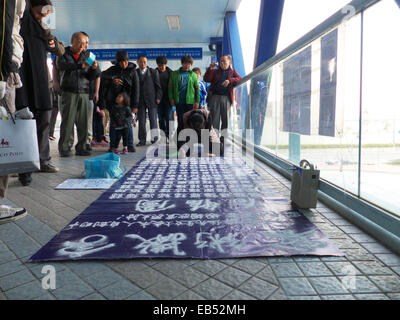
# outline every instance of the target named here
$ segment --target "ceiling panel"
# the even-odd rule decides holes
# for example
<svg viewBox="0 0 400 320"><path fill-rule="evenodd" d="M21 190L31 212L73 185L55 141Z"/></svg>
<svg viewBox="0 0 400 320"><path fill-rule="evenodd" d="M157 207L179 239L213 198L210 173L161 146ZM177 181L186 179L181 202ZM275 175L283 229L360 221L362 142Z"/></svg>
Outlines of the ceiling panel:
<svg viewBox="0 0 400 320"><path fill-rule="evenodd" d="M149 43L209 43L209 37L222 36L222 23L226 11L236 11L240 4L241 0L132 0L52 0L56 10L56 29L55 33L61 41L69 43L72 33L76 31L85 31L91 36L91 44L126 44ZM169 31L166 15L180 15L181 31Z"/></svg>

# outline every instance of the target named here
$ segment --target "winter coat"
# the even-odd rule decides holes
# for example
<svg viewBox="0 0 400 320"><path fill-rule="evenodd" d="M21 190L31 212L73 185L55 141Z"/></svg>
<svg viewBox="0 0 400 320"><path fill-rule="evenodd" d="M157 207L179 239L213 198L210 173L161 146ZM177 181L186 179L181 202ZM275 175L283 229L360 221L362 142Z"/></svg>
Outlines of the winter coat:
<svg viewBox="0 0 400 320"><path fill-rule="evenodd" d="M0 39L3 39L0 43L0 81L6 82L8 77L11 72L16 71L12 61L13 49L12 37L12 33L14 22L14 17L16 2L15 0L9 1L1 1L0 6L1 10L0 21Z"/></svg>
<svg viewBox="0 0 400 320"><path fill-rule="evenodd" d="M20 35L22 36L24 43L23 61L20 70L21 81L23 85L22 88L16 90L16 108L19 110L28 107L33 111L42 111L52 109L49 87L49 82L47 62L47 51L58 56L63 54L65 49L61 43L51 34L49 30L45 30L40 23L36 21L28 8L24 13L21 23ZM55 44L55 48L50 48L48 44L49 40L54 40Z"/></svg>
<svg viewBox="0 0 400 320"><path fill-rule="evenodd" d="M162 88L162 92L163 92L161 101L162 101L163 104L169 103L170 101L168 95L168 88L169 80L173 72L173 70L168 67L166 67L166 71L168 75L168 81L166 84L166 86L163 86L163 84L161 80L161 74L157 67L156 70L158 71L160 79L160 83Z"/></svg>
<svg viewBox="0 0 400 320"><path fill-rule="evenodd" d="M199 81L200 99L200 107L204 107L206 105L207 97L207 91L205 83L203 81Z"/></svg>
<svg viewBox="0 0 400 320"><path fill-rule="evenodd" d="M129 62L127 69L123 69L117 64L102 72L101 77L99 104L101 109L110 109L115 104L115 100L119 93L123 92L127 93L131 100L131 105L133 108L137 108L139 103L139 81L137 73L135 72L136 66L134 63ZM113 80L117 78L121 79L123 82L122 86L113 84Z"/></svg>
<svg viewBox="0 0 400 320"><path fill-rule="evenodd" d="M14 20L14 24L12 33L13 47L13 56L12 60L19 70L20 67L23 61L24 42L22 36L20 35L21 21L25 11L26 5L26 0L16 0L16 4ZM19 71L14 71L17 72Z"/></svg>
<svg viewBox="0 0 400 320"><path fill-rule="evenodd" d="M56 66L60 73L61 90L65 92L83 94L89 94L90 90L90 81L95 80L99 76L101 72L99 68L97 68L94 70L90 67L82 68L82 64L87 60L88 56L88 52L82 52L78 61L76 61L71 50L70 46L65 49L65 54L60 57L56 58Z"/></svg>
<svg viewBox="0 0 400 320"><path fill-rule="evenodd" d="M118 129L129 128L129 125L132 121L132 112L131 108L126 106L120 107L116 105L115 105L111 108L110 113L110 123L111 127L112 127L118 130Z"/></svg>
<svg viewBox="0 0 400 320"><path fill-rule="evenodd" d="M207 82L211 83L211 85L209 91L209 92L214 90L213 89L218 82L220 78L222 73L222 69L221 68L215 69L208 68L203 78L205 82ZM234 100L234 96L233 89L241 79L241 77L237 72L236 70L233 70L231 66L230 66L228 70L228 79L230 83L228 87L230 95L229 94L231 104L233 104Z"/></svg>
<svg viewBox="0 0 400 320"><path fill-rule="evenodd" d="M195 102L199 103L200 101L199 83L198 81L197 74L190 70L189 73L188 83L187 86L186 101L179 101L179 79L181 68L172 73L169 84L169 99L174 100L175 104L194 104Z"/></svg>
<svg viewBox="0 0 400 320"><path fill-rule="evenodd" d="M135 72L136 72L138 77L140 86L139 103L139 108L140 108L145 106L149 108L153 107L156 108L157 106L156 99L161 101L162 97L162 90L160 82L159 77L158 71L154 69L148 67L146 72L143 76L140 69L141 68L137 68Z"/></svg>

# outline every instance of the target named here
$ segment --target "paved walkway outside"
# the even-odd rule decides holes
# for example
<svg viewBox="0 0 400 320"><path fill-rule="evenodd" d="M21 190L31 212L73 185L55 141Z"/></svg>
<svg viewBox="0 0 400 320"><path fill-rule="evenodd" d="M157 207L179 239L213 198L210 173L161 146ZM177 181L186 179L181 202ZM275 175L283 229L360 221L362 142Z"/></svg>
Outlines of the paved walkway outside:
<svg viewBox="0 0 400 320"><path fill-rule="evenodd" d="M12 178L5 203L26 207L30 215L14 223L0 225L0 300L5 299L84 299L88 300L109 299L147 300L154 299L172 300L197 299L234 300L318 299L400 299L400 258L339 215L319 202L317 210L304 210L305 215L345 252L345 258L330 257L258 258L206 260L139 259L133 260L27 263L27 259L101 195L103 191L53 190L56 186L67 179L80 177L85 157L58 158L56 141L51 143L54 161L61 171L57 174L35 173L30 187L22 187L16 178ZM285 196L289 198L290 182L271 169L259 166L257 170L264 176L266 183L272 184ZM41 285L42 267L49 264L56 268L56 290L44 290ZM128 169L146 154L143 146L137 153L121 156ZM342 280L350 270L356 270L356 289L347 289L342 286ZM106 149L98 149L93 152L93 156L102 154Z"/></svg>

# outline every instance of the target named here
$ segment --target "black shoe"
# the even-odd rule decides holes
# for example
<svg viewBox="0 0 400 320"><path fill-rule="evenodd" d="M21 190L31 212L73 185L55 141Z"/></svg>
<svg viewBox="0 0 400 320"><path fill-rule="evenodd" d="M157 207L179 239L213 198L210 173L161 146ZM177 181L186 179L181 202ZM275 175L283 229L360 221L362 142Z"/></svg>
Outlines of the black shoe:
<svg viewBox="0 0 400 320"><path fill-rule="evenodd" d="M60 157L70 157L71 156L71 152L69 151L62 151L64 152L60 152Z"/></svg>
<svg viewBox="0 0 400 320"><path fill-rule="evenodd" d="M151 141L151 144L153 144L157 142L158 141L158 137L155 137L154 140Z"/></svg>
<svg viewBox="0 0 400 320"><path fill-rule="evenodd" d="M90 156L91 154L91 152L87 150L76 150L75 153L75 155L80 156Z"/></svg>
<svg viewBox="0 0 400 320"><path fill-rule="evenodd" d="M32 180L31 173L21 173L23 174L19 174L19 178L18 178L20 182L23 186L29 186L31 184Z"/></svg>
<svg viewBox="0 0 400 320"><path fill-rule="evenodd" d="M132 152L132 153L136 152L136 150L134 146L128 146L128 152Z"/></svg>
<svg viewBox="0 0 400 320"><path fill-rule="evenodd" d="M92 148L90 144L86 144L86 150L88 151L92 151Z"/></svg>
<svg viewBox="0 0 400 320"><path fill-rule="evenodd" d="M140 142L136 145L139 146L144 146L147 144L144 142Z"/></svg>

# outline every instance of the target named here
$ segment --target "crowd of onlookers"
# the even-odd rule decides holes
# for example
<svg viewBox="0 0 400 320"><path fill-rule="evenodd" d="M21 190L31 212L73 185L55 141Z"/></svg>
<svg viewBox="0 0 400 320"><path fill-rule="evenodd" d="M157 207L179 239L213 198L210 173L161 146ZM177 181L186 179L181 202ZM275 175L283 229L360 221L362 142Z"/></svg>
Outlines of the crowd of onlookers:
<svg viewBox="0 0 400 320"><path fill-rule="evenodd" d="M79 65L79 60L74 61L69 57L71 65L65 65L65 56L72 55L71 52L77 52L76 58L83 56L83 62L87 55L89 36L83 32L77 32L72 36L71 47L67 47L64 56L55 58L53 66L53 79L54 115L60 110L62 119L60 132L59 149L60 157L70 157L74 139L74 125L76 125L79 143L75 145L75 155L89 155L93 147L109 147L108 151L120 154L118 148L121 138L123 142L122 153L135 152L133 133L133 126L138 125L138 146L145 146L147 137L146 123L149 119L151 134L151 144L159 140L158 129L169 143L175 111L178 119L178 135L183 127L183 114L193 109L206 109L207 99L212 107L210 109L215 128L219 129L220 118L222 122L221 130L227 129L227 113L232 100L230 84L236 82L241 78L230 67L230 56L222 56L221 61L222 72L218 72L215 62L207 71L204 78L209 80L211 86L208 91L206 85L201 79L201 68L192 68L194 62L191 56L183 56L181 60L182 68L173 72L167 65L168 61L165 56L157 56L155 69L149 67L147 57L139 56L136 64L129 61L128 53L123 50L117 52L113 66L100 73L98 66L89 68L90 75L82 71L71 73L74 63ZM74 106L68 98L73 90L89 93L89 106ZM79 84L76 89L69 87L68 82ZM87 110L81 114L72 110ZM53 129L49 139L55 139ZM81 78L74 78L81 72ZM73 112L72 116L67 112ZM53 117L53 123L57 117ZM87 133L87 137L81 136Z"/></svg>
<svg viewBox="0 0 400 320"><path fill-rule="evenodd" d="M213 62L204 74L204 81L209 84L209 88L200 80L201 72L200 68L193 68L193 60L191 56L182 56L181 67L173 72L167 65L168 61L164 55L156 58L157 68L149 68L147 57L140 55L135 63L131 62L127 52L122 50L117 52L113 66L102 72L97 61L92 61L89 49L89 35L84 32L76 32L72 35L70 46L64 47L43 23L43 19L50 14L52 4L50 0L30 0L29 4L22 0L12 0L2 3L4 12L15 19L4 19L1 35L4 39L2 46L0 90L2 101L6 101L10 113L26 108L31 111L36 122L41 172L54 173L60 171L51 161L49 140L55 140L54 132L58 111L61 116L60 133L58 143L58 152L61 157L71 157L73 148L76 156L89 156L93 147L109 147L108 151L118 153L121 139L123 144L122 153L135 152L133 126L138 126L138 141L136 146L146 146L146 123L149 119L151 143L155 143L163 135L168 143L173 134L177 135L186 128L194 129L199 136L202 129L212 129L223 130L227 128L228 111L233 101L233 88L241 78L231 65L231 58L228 54L221 57L220 64ZM25 210L6 208L2 206L0 212L0 222L15 218L24 214ZM29 185L33 179L31 173L19 173L19 180L23 186ZM4 197L8 181L8 176L0 177L0 200ZM47 64L47 55L48 51L55 56L51 76ZM171 124L174 120L174 111L177 117L177 130L173 132ZM178 151L185 141L178 141ZM77 141L73 141L76 127ZM223 136L218 140L223 146Z"/></svg>

